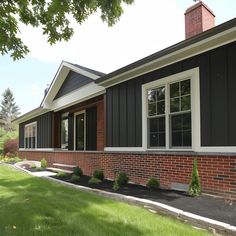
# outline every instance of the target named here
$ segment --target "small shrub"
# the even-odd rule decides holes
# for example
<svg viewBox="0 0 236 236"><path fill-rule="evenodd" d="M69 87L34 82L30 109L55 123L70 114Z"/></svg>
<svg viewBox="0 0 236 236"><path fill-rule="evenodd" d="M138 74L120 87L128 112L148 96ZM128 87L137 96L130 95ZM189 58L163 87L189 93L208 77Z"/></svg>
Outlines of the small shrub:
<svg viewBox="0 0 236 236"><path fill-rule="evenodd" d="M117 182L119 186L122 186L127 184L129 180L129 178L125 172L120 172L117 177L116 179L116 183Z"/></svg>
<svg viewBox="0 0 236 236"><path fill-rule="evenodd" d="M89 185L97 185L102 182L101 181L101 180L97 178L93 177L92 176L88 182Z"/></svg>
<svg viewBox="0 0 236 236"><path fill-rule="evenodd" d="M34 163L33 162L30 166L30 168L35 169L36 169L36 164Z"/></svg>
<svg viewBox="0 0 236 236"><path fill-rule="evenodd" d="M3 155L9 157L14 157L18 155L18 140L16 139L10 139L6 141L5 141L3 149Z"/></svg>
<svg viewBox="0 0 236 236"><path fill-rule="evenodd" d="M6 157L2 159L3 162L8 163L15 163L21 161L21 159L17 157Z"/></svg>
<svg viewBox="0 0 236 236"><path fill-rule="evenodd" d="M197 161L198 160L194 159L193 166L192 175L190 184L189 189L188 191L191 196L196 196L200 195L201 191L200 185L200 181L198 172Z"/></svg>
<svg viewBox="0 0 236 236"><path fill-rule="evenodd" d="M80 176L73 174L70 179L71 182L78 182L80 180Z"/></svg>
<svg viewBox="0 0 236 236"><path fill-rule="evenodd" d="M151 189L155 189L159 188L160 184L158 180L156 178L153 177L149 178L149 179L146 185L146 186Z"/></svg>
<svg viewBox="0 0 236 236"><path fill-rule="evenodd" d="M93 174L93 177L98 179L102 181L104 180L104 174L102 170L95 170Z"/></svg>
<svg viewBox="0 0 236 236"><path fill-rule="evenodd" d="M68 173L61 171L59 172L55 175L59 178L63 178L61 179L66 178L68 177Z"/></svg>
<svg viewBox="0 0 236 236"><path fill-rule="evenodd" d="M73 174L78 176L82 176L83 174L83 172L81 168L77 166L77 168L76 166L73 170Z"/></svg>
<svg viewBox="0 0 236 236"><path fill-rule="evenodd" d="M47 167L47 161L43 158L41 161L41 167L42 169L46 169Z"/></svg>
<svg viewBox="0 0 236 236"><path fill-rule="evenodd" d="M120 187L117 181L116 181L113 183L113 187L111 188L115 191L117 191L121 188Z"/></svg>

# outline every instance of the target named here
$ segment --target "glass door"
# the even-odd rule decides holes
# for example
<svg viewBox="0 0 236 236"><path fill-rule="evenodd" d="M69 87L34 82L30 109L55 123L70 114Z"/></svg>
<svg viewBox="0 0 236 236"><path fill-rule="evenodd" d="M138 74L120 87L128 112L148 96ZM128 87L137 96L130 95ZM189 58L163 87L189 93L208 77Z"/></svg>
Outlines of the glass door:
<svg viewBox="0 0 236 236"><path fill-rule="evenodd" d="M76 138L75 140L76 142L76 146L75 144L76 150L85 150L85 113L81 113L77 115L76 115L75 119L76 123L76 135L75 133Z"/></svg>

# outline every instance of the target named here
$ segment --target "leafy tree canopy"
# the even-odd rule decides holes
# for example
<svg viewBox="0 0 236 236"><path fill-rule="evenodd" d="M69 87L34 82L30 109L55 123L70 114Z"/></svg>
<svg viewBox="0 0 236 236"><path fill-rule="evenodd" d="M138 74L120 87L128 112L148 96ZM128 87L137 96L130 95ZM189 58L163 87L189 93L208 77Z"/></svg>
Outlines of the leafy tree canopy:
<svg viewBox="0 0 236 236"><path fill-rule="evenodd" d="M105 23L106 21L110 27L117 22L123 12L122 3L131 4L135 0L5 0L0 2L0 53L3 55L9 52L14 61L24 57L29 51L28 47L24 44L19 36L19 22L20 22L26 25L30 25L34 27L42 27L43 31L43 34L47 35L49 44L54 44L59 41L63 40L68 41L72 36L74 31L70 24L69 16L71 16L75 19L77 23L81 24L93 13L100 10L101 14L101 18Z"/></svg>
<svg viewBox="0 0 236 236"><path fill-rule="evenodd" d="M20 110L19 108L14 101L14 97L12 91L8 88L2 93L3 98L1 102L0 109L1 107L0 113L0 117L4 124L4 126L5 130L9 131L14 129L12 122L12 120L16 118L20 113L19 110Z"/></svg>

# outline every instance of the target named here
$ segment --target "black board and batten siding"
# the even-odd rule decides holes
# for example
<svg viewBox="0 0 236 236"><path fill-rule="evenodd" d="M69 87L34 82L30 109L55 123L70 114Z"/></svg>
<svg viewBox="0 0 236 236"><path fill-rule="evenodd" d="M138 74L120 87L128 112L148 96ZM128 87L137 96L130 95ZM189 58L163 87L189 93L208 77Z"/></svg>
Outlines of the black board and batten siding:
<svg viewBox="0 0 236 236"><path fill-rule="evenodd" d="M143 84L178 73L197 67L200 67L200 99L201 121L201 146L236 146L236 42L232 43L190 58L140 76L133 79L114 86L107 89L106 97L107 131L107 147L142 147L142 100L141 89Z"/></svg>
<svg viewBox="0 0 236 236"><path fill-rule="evenodd" d="M24 148L24 129L25 125L29 124L36 121L37 123L37 148L52 148L52 134L53 116L53 112L49 112L44 114L27 121L19 124L19 148Z"/></svg>
<svg viewBox="0 0 236 236"><path fill-rule="evenodd" d="M77 73L73 71L70 71L67 76L60 89L54 99L60 98L61 97L85 85L90 83L94 80L81 74Z"/></svg>

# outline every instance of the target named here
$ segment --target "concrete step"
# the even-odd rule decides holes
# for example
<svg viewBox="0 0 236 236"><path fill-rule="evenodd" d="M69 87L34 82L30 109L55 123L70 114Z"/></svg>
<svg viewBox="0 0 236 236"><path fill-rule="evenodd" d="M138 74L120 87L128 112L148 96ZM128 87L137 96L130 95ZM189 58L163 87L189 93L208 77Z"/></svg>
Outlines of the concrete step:
<svg viewBox="0 0 236 236"><path fill-rule="evenodd" d="M67 170L58 168L50 167L46 169L49 170L53 172L64 172L70 174L74 172L70 170Z"/></svg>
<svg viewBox="0 0 236 236"><path fill-rule="evenodd" d="M74 168L77 166L73 165L65 164L57 163L53 163L53 166L63 167L68 168Z"/></svg>

